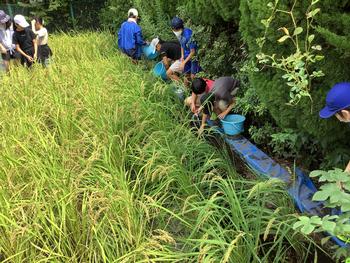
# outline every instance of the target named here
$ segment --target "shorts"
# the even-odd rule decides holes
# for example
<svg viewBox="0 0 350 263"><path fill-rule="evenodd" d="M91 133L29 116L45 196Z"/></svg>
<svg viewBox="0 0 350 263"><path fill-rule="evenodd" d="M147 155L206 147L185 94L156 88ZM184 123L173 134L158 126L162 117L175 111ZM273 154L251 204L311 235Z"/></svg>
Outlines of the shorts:
<svg viewBox="0 0 350 263"><path fill-rule="evenodd" d="M185 74L192 74L194 75L200 72L201 70L201 68L198 61L196 60L191 60L193 61L189 61L185 64L184 73Z"/></svg>
<svg viewBox="0 0 350 263"><path fill-rule="evenodd" d="M49 65L49 59L52 55L52 52L49 46L46 44L47 45L42 45L38 46L38 62L45 66L45 67Z"/></svg>
<svg viewBox="0 0 350 263"><path fill-rule="evenodd" d="M174 72L178 73L182 73L184 71L181 68L181 64L183 63L179 60L177 60L173 63L172 63L169 69Z"/></svg>
<svg viewBox="0 0 350 263"><path fill-rule="evenodd" d="M6 61L10 61L12 59L20 59L21 57L20 53L16 51L11 51L13 52L7 51L7 53L5 54L1 54L2 58L2 60Z"/></svg>

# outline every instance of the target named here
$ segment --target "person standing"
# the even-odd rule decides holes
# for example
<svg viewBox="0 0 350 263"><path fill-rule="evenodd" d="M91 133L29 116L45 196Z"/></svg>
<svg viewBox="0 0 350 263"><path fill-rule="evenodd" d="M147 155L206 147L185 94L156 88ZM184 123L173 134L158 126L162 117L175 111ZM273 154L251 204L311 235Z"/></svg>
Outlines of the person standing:
<svg viewBox="0 0 350 263"><path fill-rule="evenodd" d="M327 119L334 116L341 122L350 123L350 82L341 82L343 83L338 83L334 85L328 93L326 99L326 106L319 112L319 116L323 119ZM345 170L346 172L350 173L350 160Z"/></svg>
<svg viewBox="0 0 350 263"><path fill-rule="evenodd" d="M120 30L118 32L118 45L122 52L131 58L135 63L141 59L142 51L142 46L147 44L143 39L141 27L138 25L139 15L136 9L133 8L128 11L128 20L122 23Z"/></svg>
<svg viewBox="0 0 350 263"><path fill-rule="evenodd" d="M46 68L49 64L49 60L52 55L52 52L48 44L48 32L46 28L44 26L44 22L42 18L38 17L36 17L31 21L32 31L37 35L38 53L38 62L42 64Z"/></svg>
<svg viewBox="0 0 350 263"><path fill-rule="evenodd" d="M21 64L26 66L31 67L33 63L37 60L37 52L38 48L37 43L36 36L30 27L24 16L20 15L16 15L14 18L14 22L16 27L13 37L13 42L16 46L16 50L21 54Z"/></svg>
<svg viewBox="0 0 350 263"><path fill-rule="evenodd" d="M10 60L14 59L18 59L20 57L18 53L15 50L15 45L14 45L12 40L14 31L13 33L12 22L10 16L6 14L3 10L0 10L0 51L2 59L4 63L5 69L8 72L10 69Z"/></svg>

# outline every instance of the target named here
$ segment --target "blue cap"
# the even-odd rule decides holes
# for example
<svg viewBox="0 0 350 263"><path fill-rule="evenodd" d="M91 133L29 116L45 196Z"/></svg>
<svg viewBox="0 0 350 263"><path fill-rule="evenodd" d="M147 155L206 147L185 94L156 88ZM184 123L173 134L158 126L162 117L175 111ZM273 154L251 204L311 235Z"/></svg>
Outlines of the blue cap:
<svg viewBox="0 0 350 263"><path fill-rule="evenodd" d="M349 107L350 107L350 82L341 82L343 83L338 83L334 85L330 91L328 93L326 99L326 106L319 112L319 116L322 118L329 118L331 117L338 112Z"/></svg>
<svg viewBox="0 0 350 263"><path fill-rule="evenodd" d="M171 22L171 27L175 29L178 29L183 28L184 24L182 19L178 17L174 17Z"/></svg>

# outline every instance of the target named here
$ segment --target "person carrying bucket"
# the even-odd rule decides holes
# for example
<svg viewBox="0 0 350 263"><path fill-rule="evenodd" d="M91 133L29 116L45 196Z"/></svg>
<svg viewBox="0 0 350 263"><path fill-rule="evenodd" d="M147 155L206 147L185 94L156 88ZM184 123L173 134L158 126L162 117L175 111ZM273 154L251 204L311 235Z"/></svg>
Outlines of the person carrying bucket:
<svg viewBox="0 0 350 263"><path fill-rule="evenodd" d="M199 113L200 104L201 106L201 102L200 100L203 95L210 93L213 88L214 82L213 80L201 78L196 78L192 81L191 86L192 95L185 99L185 105L191 108L191 111L195 114Z"/></svg>
<svg viewBox="0 0 350 263"><path fill-rule="evenodd" d="M199 112L202 112L202 116L201 125L198 131L199 136L203 133L207 120L215 113L219 119L223 119L230 113L233 108L235 104L235 96L238 90L239 86L239 81L234 79L231 77L221 77L216 79L214 83L213 87L210 93L203 95L200 100L201 102L201 107L199 108Z"/></svg>
<svg viewBox="0 0 350 263"><path fill-rule="evenodd" d="M350 123L350 82L336 83L328 93L326 99L326 106L319 112L319 116L323 119L327 119L334 116L341 122ZM350 160L345 170L346 172L350 173Z"/></svg>
<svg viewBox="0 0 350 263"><path fill-rule="evenodd" d="M154 52L157 51L160 55L162 59L162 61L167 71L166 72L167 77L170 78L175 73L180 73L182 72L181 67L181 47L179 43L171 41L167 42L163 41L158 38L156 38L152 40L150 45L154 48Z"/></svg>
<svg viewBox="0 0 350 263"><path fill-rule="evenodd" d="M118 32L118 45L122 52L132 59L135 63L141 59L142 51L142 46L147 44L143 39L141 27L138 25L139 15L136 9L133 8L128 11L128 20L122 23L120 30Z"/></svg>
<svg viewBox="0 0 350 263"><path fill-rule="evenodd" d="M176 36L180 43L181 47L181 71L186 75L184 80L185 86L189 86L189 80L194 78L197 73L201 71L198 61L196 57L198 49L197 43L194 38L194 34L192 30L184 27L184 23L182 19L178 17L174 17L171 22L172 31ZM180 78L174 73L169 76L172 80L180 81Z"/></svg>

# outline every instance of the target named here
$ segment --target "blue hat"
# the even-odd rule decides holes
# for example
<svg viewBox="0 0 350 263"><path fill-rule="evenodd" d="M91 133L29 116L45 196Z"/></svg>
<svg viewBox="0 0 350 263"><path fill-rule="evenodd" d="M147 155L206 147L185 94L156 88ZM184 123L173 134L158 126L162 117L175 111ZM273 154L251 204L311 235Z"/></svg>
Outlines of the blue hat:
<svg viewBox="0 0 350 263"><path fill-rule="evenodd" d="M178 17L174 17L171 22L171 27L175 29L178 29L183 28L184 24L182 19Z"/></svg>
<svg viewBox="0 0 350 263"><path fill-rule="evenodd" d="M319 112L319 116L322 118L329 118L331 117L338 112L349 107L350 107L350 82L341 82L343 83L338 83L332 87L332 88L328 93L326 99L326 106Z"/></svg>

